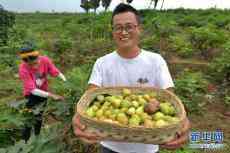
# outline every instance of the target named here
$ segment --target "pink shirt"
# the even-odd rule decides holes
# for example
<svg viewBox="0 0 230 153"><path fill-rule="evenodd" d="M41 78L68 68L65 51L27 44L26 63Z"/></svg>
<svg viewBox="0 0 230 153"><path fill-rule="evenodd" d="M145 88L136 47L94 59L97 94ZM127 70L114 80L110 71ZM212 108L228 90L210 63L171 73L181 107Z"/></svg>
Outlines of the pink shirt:
<svg viewBox="0 0 230 153"><path fill-rule="evenodd" d="M54 77L55 77L60 73L59 71L48 57L44 56L39 56L38 59L38 66L34 67L29 66L27 63L23 62L19 67L19 76L20 78L23 82L23 88L24 88L23 92L24 96L26 96L30 95L32 90L36 88L46 91L48 90L48 84L47 75L49 74Z"/></svg>

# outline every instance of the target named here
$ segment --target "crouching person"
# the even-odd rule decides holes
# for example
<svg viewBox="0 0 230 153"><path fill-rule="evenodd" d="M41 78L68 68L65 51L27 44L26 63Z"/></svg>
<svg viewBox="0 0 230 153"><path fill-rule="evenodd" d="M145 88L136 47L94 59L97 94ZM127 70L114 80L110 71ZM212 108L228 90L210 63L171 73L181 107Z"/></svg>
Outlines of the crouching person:
<svg viewBox="0 0 230 153"><path fill-rule="evenodd" d="M42 116L47 100L49 97L55 100L64 100L64 97L61 96L50 92L48 92L48 83L47 76L50 75L53 77L60 77L63 81L67 81L64 75L57 69L50 59L46 56L41 56L39 52L40 51L35 50L31 47L26 47L28 48L21 48L19 51L19 55L22 61L22 62L19 67L19 76L23 84L23 94L27 100L26 105L26 109L29 110L35 109L39 106L39 112L38 112L32 116L33 120L31 123L27 123L24 128L22 132L22 137L25 141L26 143L29 139L31 134L31 130L34 126L34 134L39 136L42 125Z"/></svg>

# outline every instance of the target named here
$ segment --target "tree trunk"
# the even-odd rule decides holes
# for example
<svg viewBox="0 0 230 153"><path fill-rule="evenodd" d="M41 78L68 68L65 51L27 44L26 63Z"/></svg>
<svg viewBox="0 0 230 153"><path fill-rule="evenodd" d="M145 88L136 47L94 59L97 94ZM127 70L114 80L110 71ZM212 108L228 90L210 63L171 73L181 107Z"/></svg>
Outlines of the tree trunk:
<svg viewBox="0 0 230 153"><path fill-rule="evenodd" d="M162 4L160 10L162 10L164 4L164 0L162 2Z"/></svg>
<svg viewBox="0 0 230 153"><path fill-rule="evenodd" d="M149 10L154 0L151 0L151 1L148 8Z"/></svg>

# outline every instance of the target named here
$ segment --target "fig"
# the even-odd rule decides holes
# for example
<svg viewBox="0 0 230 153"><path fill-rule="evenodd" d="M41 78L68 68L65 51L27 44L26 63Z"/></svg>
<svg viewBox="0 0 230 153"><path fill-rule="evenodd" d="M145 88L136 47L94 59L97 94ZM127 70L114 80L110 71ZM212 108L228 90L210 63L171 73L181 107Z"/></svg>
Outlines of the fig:
<svg viewBox="0 0 230 153"><path fill-rule="evenodd" d="M134 107L132 107L128 109L127 114L131 115L135 114L136 111Z"/></svg>
<svg viewBox="0 0 230 153"><path fill-rule="evenodd" d="M138 107L136 110L136 114L141 115L144 111L144 107L142 106Z"/></svg>
<svg viewBox="0 0 230 153"><path fill-rule="evenodd" d="M160 107L161 112L162 112L166 115L174 115L175 113L175 108L169 103L162 103L161 102Z"/></svg>
<svg viewBox="0 0 230 153"><path fill-rule="evenodd" d="M98 106L94 105L90 108L92 108L92 110L96 112L98 110Z"/></svg>
<svg viewBox="0 0 230 153"><path fill-rule="evenodd" d="M132 105L131 104L128 100L123 100L121 103L121 107L124 108L128 108Z"/></svg>
<svg viewBox="0 0 230 153"><path fill-rule="evenodd" d="M139 126L141 121L140 117L137 115L133 115L129 120L129 125L132 126Z"/></svg>
<svg viewBox="0 0 230 153"><path fill-rule="evenodd" d="M114 108L113 113L117 115L119 112L120 114L120 109L115 109Z"/></svg>
<svg viewBox="0 0 230 153"><path fill-rule="evenodd" d="M109 117L109 119L113 120L114 122L116 118L116 114L111 114Z"/></svg>
<svg viewBox="0 0 230 153"><path fill-rule="evenodd" d="M103 105L106 106L110 106L111 103L107 101L105 101Z"/></svg>
<svg viewBox="0 0 230 153"><path fill-rule="evenodd" d="M100 108L104 111L108 110L109 106L106 106L104 105Z"/></svg>
<svg viewBox="0 0 230 153"><path fill-rule="evenodd" d="M88 108L86 111L86 115L90 117L95 117L95 115L96 115L94 110L92 109L94 108Z"/></svg>
<svg viewBox="0 0 230 153"><path fill-rule="evenodd" d="M112 105L117 108L121 105L121 100L119 99L115 99L115 97L112 101Z"/></svg>
<svg viewBox="0 0 230 153"><path fill-rule="evenodd" d="M172 119L172 117L168 115L165 115L163 118L163 120L170 122Z"/></svg>
<svg viewBox="0 0 230 153"><path fill-rule="evenodd" d="M113 110L114 108L111 104L109 107L109 110Z"/></svg>
<svg viewBox="0 0 230 153"><path fill-rule="evenodd" d="M105 101L111 102L113 98L113 96L107 96L106 98L105 96Z"/></svg>
<svg viewBox="0 0 230 153"><path fill-rule="evenodd" d="M136 109L139 105L140 104L136 101L132 101L132 104Z"/></svg>
<svg viewBox="0 0 230 153"><path fill-rule="evenodd" d="M161 112L157 112L153 115L153 119L156 120L164 119L164 114Z"/></svg>
<svg viewBox="0 0 230 153"><path fill-rule="evenodd" d="M149 101L150 97L150 95L146 94L144 94L143 97L145 100Z"/></svg>
<svg viewBox="0 0 230 153"><path fill-rule="evenodd" d="M96 112L96 117L99 118L102 116L103 116L103 111L104 110L100 109Z"/></svg>
<svg viewBox="0 0 230 153"><path fill-rule="evenodd" d="M99 107L101 106L100 102L96 101L96 103L95 101L93 105Z"/></svg>
<svg viewBox="0 0 230 153"><path fill-rule="evenodd" d="M109 110L106 110L104 113L105 116L108 117L113 113Z"/></svg>
<svg viewBox="0 0 230 153"><path fill-rule="evenodd" d="M136 99L136 95L133 94L129 96L130 100L135 100Z"/></svg>
<svg viewBox="0 0 230 153"><path fill-rule="evenodd" d="M141 95L137 95L136 98L137 102L138 101L144 97Z"/></svg>
<svg viewBox="0 0 230 153"><path fill-rule="evenodd" d="M117 113L116 120L120 123L126 125L128 124L128 117L124 114L126 113L119 113L118 115Z"/></svg>
<svg viewBox="0 0 230 153"><path fill-rule="evenodd" d="M120 109L122 111L120 112L126 113L128 110L128 108L124 107Z"/></svg>
<svg viewBox="0 0 230 153"><path fill-rule="evenodd" d="M153 103L159 103L160 105L160 103L157 99L153 98L150 98L148 102Z"/></svg>
<svg viewBox="0 0 230 153"><path fill-rule="evenodd" d="M157 120L155 124L156 127L162 127L167 125L169 124L165 121L161 119L159 120Z"/></svg>
<svg viewBox="0 0 230 153"><path fill-rule="evenodd" d="M151 100L150 102L145 104L144 109L145 112L149 114L152 114L155 113L158 109L159 111L159 107L160 103L156 100Z"/></svg>
<svg viewBox="0 0 230 153"><path fill-rule="evenodd" d="M145 105L147 103L145 99L143 98L139 98L138 102L140 103L138 104Z"/></svg>
<svg viewBox="0 0 230 153"><path fill-rule="evenodd" d="M122 100L123 98L123 96L121 95L116 95L115 97L118 99Z"/></svg>
<svg viewBox="0 0 230 153"><path fill-rule="evenodd" d="M99 102L103 102L104 100L104 96L102 95L98 95L96 98Z"/></svg>
<svg viewBox="0 0 230 153"><path fill-rule="evenodd" d="M131 90L124 88L122 92L124 96L127 96L131 94Z"/></svg>
<svg viewBox="0 0 230 153"><path fill-rule="evenodd" d="M152 128L154 125L153 121L148 119L145 119L144 122L144 127L147 128Z"/></svg>
<svg viewBox="0 0 230 153"><path fill-rule="evenodd" d="M152 120L151 119L153 118L151 116L144 112L141 114L141 119L142 117L143 121L146 119Z"/></svg>
<svg viewBox="0 0 230 153"><path fill-rule="evenodd" d="M129 96L128 96L124 98L124 100L131 101L132 101L131 97Z"/></svg>

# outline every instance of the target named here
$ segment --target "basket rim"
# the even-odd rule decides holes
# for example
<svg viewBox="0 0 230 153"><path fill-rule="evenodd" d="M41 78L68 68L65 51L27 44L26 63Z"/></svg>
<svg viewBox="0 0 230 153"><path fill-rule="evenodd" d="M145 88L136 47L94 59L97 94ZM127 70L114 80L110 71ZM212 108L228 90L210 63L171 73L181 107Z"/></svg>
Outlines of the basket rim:
<svg viewBox="0 0 230 153"><path fill-rule="evenodd" d="M160 89L153 87L149 87L131 86L118 86L114 87L105 87L93 88L85 91L85 92L82 96L77 103L75 107L75 112L81 117L79 118L83 118L86 120L95 121L93 122L100 123L105 125L109 125L114 127L121 128L129 129L138 130L142 129L143 131L143 126L136 126L132 127L125 125L113 123L97 120L94 119L87 116L82 109L80 109L81 102L87 95L95 92L96 91L104 91L113 89L117 89L120 90L125 88L130 89L139 89L152 90L156 90L162 92L164 92L169 95L173 97L177 102L181 110L181 113L179 118L179 122L181 122L185 120L186 118L186 112L184 106L182 102L173 92L166 89ZM163 129L172 127L177 125L179 123L171 123L173 124L166 125L166 126L150 128L145 128L146 130L157 129Z"/></svg>

